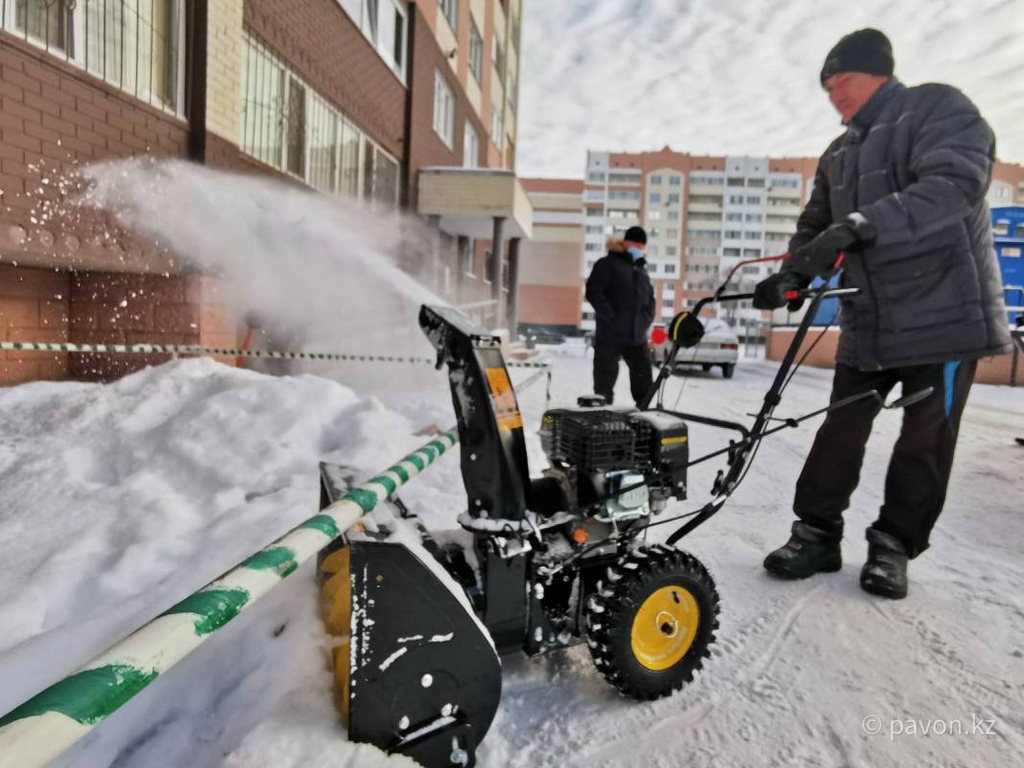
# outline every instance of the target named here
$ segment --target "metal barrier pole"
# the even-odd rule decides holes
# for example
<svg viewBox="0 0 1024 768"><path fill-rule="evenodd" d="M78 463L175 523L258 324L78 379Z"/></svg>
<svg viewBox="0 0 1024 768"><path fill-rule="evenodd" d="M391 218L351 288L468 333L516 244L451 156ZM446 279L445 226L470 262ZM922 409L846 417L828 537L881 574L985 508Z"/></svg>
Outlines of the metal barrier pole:
<svg viewBox="0 0 1024 768"><path fill-rule="evenodd" d="M456 433L449 430L407 456L261 550L96 657L75 672L52 685L0 719L0 751L4 765L32 768L43 767L68 749L157 678L341 534L458 443Z"/></svg>

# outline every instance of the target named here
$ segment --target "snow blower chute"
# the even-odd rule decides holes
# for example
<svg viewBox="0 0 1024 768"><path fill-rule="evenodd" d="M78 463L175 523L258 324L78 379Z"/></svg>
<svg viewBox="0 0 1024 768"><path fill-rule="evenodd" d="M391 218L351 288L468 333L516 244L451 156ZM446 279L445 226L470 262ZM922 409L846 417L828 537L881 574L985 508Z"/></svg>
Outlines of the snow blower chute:
<svg viewBox="0 0 1024 768"><path fill-rule="evenodd" d="M466 545L427 529L395 499L396 514L373 515L364 532L345 536L348 544L324 559L325 593L351 591L351 621L347 599L335 600L342 630L350 625L349 666L337 658L352 739L411 756L425 766L469 765L496 712L501 688L498 654L521 652L533 655L586 642L597 670L622 694L641 701L666 696L690 681L707 656L718 624L719 598L711 575L695 557L671 545L718 511L738 485L763 437L862 398L882 399L874 390L770 427L817 305L823 298L856 292L825 287L806 292L812 303L752 426L662 408L661 393L678 349L698 343L703 332L698 309L706 302L751 299L751 295L715 293L691 313L681 312L668 327L673 349L641 408L608 408L598 396L581 397L578 407L552 409L543 415L540 438L551 465L538 477L529 477L521 416L497 338L477 328L456 310L423 306L419 322L438 353L438 366L447 364L460 441L461 467L468 503L457 519ZM687 499L687 467L723 455L726 465L715 478L712 500L693 512L659 518L671 502ZM738 433L728 446L696 459L690 456L689 420ZM682 522L665 544L646 541L652 526ZM931 394L925 389L885 407L903 407Z"/></svg>

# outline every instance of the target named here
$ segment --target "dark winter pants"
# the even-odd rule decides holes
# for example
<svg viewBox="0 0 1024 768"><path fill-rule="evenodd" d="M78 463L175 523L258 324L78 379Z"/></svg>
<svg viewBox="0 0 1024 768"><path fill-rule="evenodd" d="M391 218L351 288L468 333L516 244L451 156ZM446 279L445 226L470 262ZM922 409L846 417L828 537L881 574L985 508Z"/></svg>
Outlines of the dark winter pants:
<svg viewBox="0 0 1024 768"><path fill-rule="evenodd" d="M833 381L832 402L874 388L884 397L900 382L904 396L932 385L934 394L904 410L902 429L891 458L885 484L884 500L878 520L871 526L902 540L912 558L928 548L929 535L944 504L961 415L975 374L976 361L915 366L868 372L838 363ZM800 520L841 537L843 530L842 512L849 506L851 496L858 483L865 447L880 407L874 400L863 400L828 414L817 434L797 484L794 509Z"/></svg>
<svg viewBox="0 0 1024 768"><path fill-rule="evenodd" d="M639 402L653 384L652 367L649 351L645 344L633 346L596 341L595 346L593 373L595 393L603 395L608 405L613 402L614 388L619 372L619 359L624 359L629 369L631 394L635 402Z"/></svg>

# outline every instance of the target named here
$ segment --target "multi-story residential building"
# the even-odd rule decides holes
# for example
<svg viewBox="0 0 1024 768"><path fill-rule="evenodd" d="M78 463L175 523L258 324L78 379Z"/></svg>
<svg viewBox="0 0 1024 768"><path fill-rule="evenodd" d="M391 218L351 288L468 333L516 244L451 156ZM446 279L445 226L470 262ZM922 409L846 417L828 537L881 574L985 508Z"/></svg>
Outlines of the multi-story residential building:
<svg viewBox="0 0 1024 768"><path fill-rule="evenodd" d="M583 207L583 181L575 180L526 178L523 182L533 207L533 238L522 246L518 296L519 322L523 330L540 330L575 335L579 324L583 285L580 275L584 240Z"/></svg>
<svg viewBox="0 0 1024 768"><path fill-rule="evenodd" d="M101 213L77 212L74 217L47 216L71 190L62 180L72 168L91 161L140 155L183 158L225 170L264 174L351 199L376 211L407 209L430 220L439 232L427 264L410 265L456 302L477 304L494 326L507 325L507 296L513 296L519 238L530 236L530 204L515 175L521 0L303 0L290 4L259 0L0 0L0 336L3 340L180 343L237 346L240 328L222 300L225 288L207 276L183 270L180 259L120 229ZM5 352L0 359L0 381L118 375L160 358Z"/></svg>
<svg viewBox="0 0 1024 768"><path fill-rule="evenodd" d="M658 152L636 153L588 152L584 191L585 231L583 277L604 253L606 237L622 234L632 224L640 223L648 233L647 259L657 301L656 320L665 321L715 288L733 266L742 260L782 253L810 188L816 161L810 158L769 158L696 156L675 152L667 147ZM711 309L737 327L741 335L759 335L767 316L746 304ZM775 267L771 265L749 265L733 279L738 287L749 287ZM593 309L586 304L581 307L581 328L588 331L594 327Z"/></svg>

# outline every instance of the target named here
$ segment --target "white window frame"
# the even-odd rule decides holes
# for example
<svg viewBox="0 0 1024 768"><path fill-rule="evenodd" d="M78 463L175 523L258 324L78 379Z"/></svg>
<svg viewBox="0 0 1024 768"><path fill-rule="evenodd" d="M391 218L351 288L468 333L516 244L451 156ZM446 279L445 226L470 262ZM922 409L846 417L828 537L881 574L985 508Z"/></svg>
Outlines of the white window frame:
<svg viewBox="0 0 1024 768"><path fill-rule="evenodd" d="M435 70L433 125L435 133L450 150L454 150L455 102L455 98L453 90L440 70Z"/></svg>
<svg viewBox="0 0 1024 768"><path fill-rule="evenodd" d="M458 0L439 0L438 7L440 15L447 21L453 32L458 38Z"/></svg>
<svg viewBox="0 0 1024 768"><path fill-rule="evenodd" d="M479 167L479 157L480 143L479 136L469 120L465 120L464 129L463 154L463 168L475 168Z"/></svg>
<svg viewBox="0 0 1024 768"><path fill-rule="evenodd" d="M478 84L482 84L483 78L483 37L478 28L475 20L471 15L470 20L469 47L469 70Z"/></svg>

